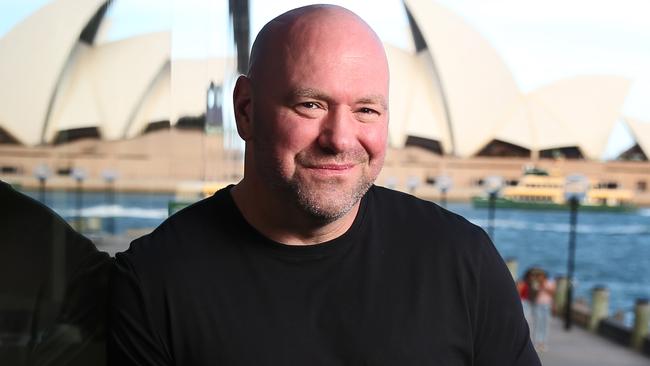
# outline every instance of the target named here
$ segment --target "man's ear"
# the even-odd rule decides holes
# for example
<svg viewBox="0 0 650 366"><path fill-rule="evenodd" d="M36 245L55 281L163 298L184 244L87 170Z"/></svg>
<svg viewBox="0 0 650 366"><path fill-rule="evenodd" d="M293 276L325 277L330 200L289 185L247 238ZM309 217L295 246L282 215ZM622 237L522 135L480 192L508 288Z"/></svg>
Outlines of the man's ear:
<svg viewBox="0 0 650 366"><path fill-rule="evenodd" d="M240 75L236 82L233 94L233 100L234 112L238 133L244 141L249 141L253 136L252 109L252 87L250 79L244 75Z"/></svg>

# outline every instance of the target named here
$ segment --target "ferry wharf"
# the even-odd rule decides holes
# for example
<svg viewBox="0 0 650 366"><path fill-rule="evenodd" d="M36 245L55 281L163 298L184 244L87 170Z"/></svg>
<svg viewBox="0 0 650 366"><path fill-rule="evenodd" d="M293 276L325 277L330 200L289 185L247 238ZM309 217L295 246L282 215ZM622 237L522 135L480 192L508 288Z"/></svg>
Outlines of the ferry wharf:
<svg viewBox="0 0 650 366"><path fill-rule="evenodd" d="M650 366L650 358L627 347L622 346L591 332L574 325L569 332L565 331L562 320L551 316L549 331L549 339L547 351L538 352L543 366Z"/></svg>

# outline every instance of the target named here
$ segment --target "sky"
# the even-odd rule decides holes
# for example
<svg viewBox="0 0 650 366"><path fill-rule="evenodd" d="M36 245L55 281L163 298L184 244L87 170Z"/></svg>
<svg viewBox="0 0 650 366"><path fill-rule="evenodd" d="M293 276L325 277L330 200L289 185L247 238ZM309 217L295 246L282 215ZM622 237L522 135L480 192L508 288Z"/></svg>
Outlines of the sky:
<svg viewBox="0 0 650 366"><path fill-rule="evenodd" d="M581 75L618 75L631 80L632 86L623 109L623 115L650 123L650 0L436 0L462 18L490 42L508 66L521 90L526 93L563 78ZM217 56L232 53L232 46L229 42L227 0L115 0L108 15L110 25L102 36L107 42L146 32L172 29L172 56L178 58ZM403 48L412 48L412 43L404 11L400 0L329 0L328 2L343 5L363 17L377 32L384 41ZM251 27L253 35L271 18L289 9L313 2L300 0L251 0ZM46 4L49 0L0 0L0 36L31 13ZM614 129L605 158L611 158L634 142L623 124L619 122Z"/></svg>

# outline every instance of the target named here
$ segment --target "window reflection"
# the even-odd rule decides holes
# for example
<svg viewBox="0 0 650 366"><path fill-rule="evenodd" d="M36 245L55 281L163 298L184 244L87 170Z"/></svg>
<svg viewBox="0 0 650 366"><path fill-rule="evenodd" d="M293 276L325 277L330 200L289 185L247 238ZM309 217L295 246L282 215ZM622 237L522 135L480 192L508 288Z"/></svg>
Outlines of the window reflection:
<svg viewBox="0 0 650 366"><path fill-rule="evenodd" d="M246 1L143 2L132 0L35 0L13 8L0 3L0 13L18 8L13 24L0 30L0 127L0 365L46 364L105 365L104 339L106 304L106 283L114 254L127 248L130 241L151 231L175 210L197 200L241 176L242 145L236 134L229 100L239 60L247 60L248 42L248 6Z"/></svg>
<svg viewBox="0 0 650 366"><path fill-rule="evenodd" d="M108 278L111 260L108 254L98 251L92 242L75 231L60 217L40 203L16 191L3 181L0 185L0 199L2 203L0 261L1 274L0 319L0 358L8 364L101 364L104 359L104 336Z"/></svg>

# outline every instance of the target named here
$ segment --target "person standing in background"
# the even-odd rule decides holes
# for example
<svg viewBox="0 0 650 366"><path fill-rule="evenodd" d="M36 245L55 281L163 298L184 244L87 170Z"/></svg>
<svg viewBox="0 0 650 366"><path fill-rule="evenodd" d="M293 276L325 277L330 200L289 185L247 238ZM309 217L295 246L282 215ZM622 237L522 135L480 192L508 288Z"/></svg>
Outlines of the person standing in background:
<svg viewBox="0 0 650 366"><path fill-rule="evenodd" d="M531 333L533 342L536 349L542 352L547 350L548 330L552 304L556 286L554 281L548 278L547 272L539 268L535 268L530 271L528 283L528 301L530 305L530 314L532 318L532 329Z"/></svg>

